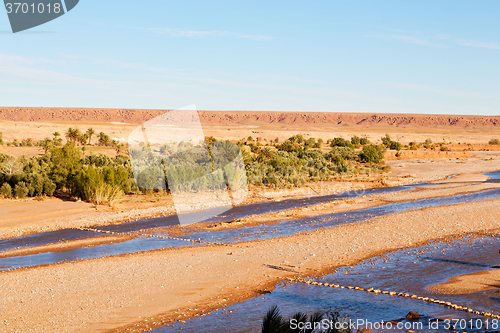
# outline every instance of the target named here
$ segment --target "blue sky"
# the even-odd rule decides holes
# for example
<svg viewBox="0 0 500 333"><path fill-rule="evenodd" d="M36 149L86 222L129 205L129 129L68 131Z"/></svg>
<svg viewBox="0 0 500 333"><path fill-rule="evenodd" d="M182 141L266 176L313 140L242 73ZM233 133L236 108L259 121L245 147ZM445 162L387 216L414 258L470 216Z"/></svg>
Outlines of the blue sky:
<svg viewBox="0 0 500 333"><path fill-rule="evenodd" d="M498 115L500 110L500 1L311 1L183 1L153 0L146 1L82 0L71 12L49 23L21 33L12 34L6 13L0 15L0 106L106 107L171 109L195 103L198 109L215 110L324 111Z"/></svg>

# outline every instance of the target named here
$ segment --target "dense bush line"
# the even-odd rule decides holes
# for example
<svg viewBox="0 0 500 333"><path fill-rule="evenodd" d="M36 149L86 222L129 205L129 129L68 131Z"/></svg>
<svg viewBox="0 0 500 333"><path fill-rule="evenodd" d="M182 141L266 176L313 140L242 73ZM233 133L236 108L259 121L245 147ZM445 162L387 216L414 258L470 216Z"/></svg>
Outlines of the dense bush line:
<svg viewBox="0 0 500 333"><path fill-rule="evenodd" d="M328 180L337 175L341 175L351 171L355 173L359 167L364 168L369 171L373 164L379 164L383 159L385 149L383 145L371 145L366 138L352 137L350 141L339 137L326 141L332 150L325 152L314 147L321 148L323 142L312 138L306 140L300 135L296 135L273 147L264 147L250 143L250 152L243 150L248 179L251 184L275 187L287 187L300 186L308 182L323 181ZM361 150L355 150L361 146Z"/></svg>
<svg viewBox="0 0 500 333"><path fill-rule="evenodd" d="M128 157L120 156L112 159L104 155L91 155L83 157L80 149L76 148L74 143L70 142L61 147L52 147L49 154L38 157L24 158L18 159L4 154L0 155L1 172L0 177L0 194L5 197L15 197L19 198L41 196L53 196L56 190L68 191L71 195L85 200L92 201L97 189L107 184L113 187L115 191L129 192L134 184L133 177Z"/></svg>
<svg viewBox="0 0 500 333"><path fill-rule="evenodd" d="M229 183L231 188L253 185L275 187L286 187L301 186L308 182L324 181L349 172L357 173L361 170L369 171L382 161L385 149L384 145L372 145L366 138L352 137L350 141L339 137L327 141L329 151L324 151L323 141L296 135L279 144L279 140L270 141L271 146L264 146L258 141L256 145L252 140L249 147L241 149L242 159L238 159L240 148L227 141L218 141L212 137L207 137L205 141L196 144L184 142L177 144L166 144L156 147L147 147L142 144L128 148L131 158L119 155L118 143L114 143L118 157L112 158L102 155L91 155L84 156L86 144L95 136L101 145L109 144L110 138L103 133L96 134L91 128L83 134L77 130L70 128L65 135L68 140L64 146L56 131L52 140L48 138L37 143L45 152L43 156L17 159L7 155L0 155L0 194L4 197L19 197L51 196L58 191L64 191L77 198L98 203L110 203L123 194L132 191L150 192L154 190L185 191L192 192L223 189ZM223 168L234 161L241 161L240 168ZM222 168L225 172L213 172ZM132 162L136 173L134 177Z"/></svg>

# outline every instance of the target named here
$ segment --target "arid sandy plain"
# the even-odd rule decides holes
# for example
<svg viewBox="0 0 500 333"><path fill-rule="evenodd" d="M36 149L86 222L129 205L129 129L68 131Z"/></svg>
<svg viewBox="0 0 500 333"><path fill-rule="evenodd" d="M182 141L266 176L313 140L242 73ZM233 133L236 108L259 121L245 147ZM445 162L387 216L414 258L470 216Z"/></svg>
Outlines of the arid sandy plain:
<svg viewBox="0 0 500 333"><path fill-rule="evenodd" d="M435 240L451 240L468 235L487 235L499 233L500 225L499 199L470 203L462 203L407 211L348 224L258 241L247 241L221 245L213 244L197 247L163 249L0 271L0 289L2 293L0 332L142 332L176 321L204 315L208 312L266 292L285 279L324 275L339 267L353 264L397 249L414 247ZM327 139L335 137L365 136L376 144L385 133L405 144L426 139L469 148L447 152L422 152L418 159L389 159L385 162L392 170L375 181L336 181L308 184L303 188L284 191L262 190L252 192L242 205L260 202L279 202L292 198L302 198L357 190L361 195L352 198L249 216L234 223L199 223L185 232L226 229L259 224L270 224L289 219L307 218L380 206L384 204L458 195L500 188L499 182L484 182L489 178L482 173L500 170L500 151L487 144L490 139L500 137L499 117L471 117L383 115L342 115L332 120L328 114L322 123L322 113L292 118L287 114L231 112L232 120L222 116L223 112L205 112L201 118L205 133L221 139L237 140L250 136L283 140L296 134ZM4 240L26 235L71 228L88 228L174 214L171 197L146 200L127 198L115 208L49 197L41 201L30 199L0 199L0 238ZM140 123L160 111L104 110L0 108L0 127L4 140L42 139L55 131L63 132L70 126L85 128L91 126L118 139L125 138ZM135 233L112 234L98 239L90 238L34 247L16 249L0 253L0 258L21 256L37 253L56 253L63 250L107 243L117 243L141 236L150 236L152 231L142 230ZM486 271L481 273L458 277L432 287L446 293L483 291L499 280L497 271ZM397 193L362 194L364 189L426 182L432 184ZM0 153L31 156L43 154L42 149L0 146ZM113 156L113 151L95 150Z"/></svg>

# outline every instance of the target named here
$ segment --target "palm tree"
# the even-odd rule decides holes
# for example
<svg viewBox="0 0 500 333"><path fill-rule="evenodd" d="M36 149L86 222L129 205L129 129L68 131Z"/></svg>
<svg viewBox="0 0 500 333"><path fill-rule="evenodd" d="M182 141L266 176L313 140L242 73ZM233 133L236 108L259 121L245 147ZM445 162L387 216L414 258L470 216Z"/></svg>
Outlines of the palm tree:
<svg viewBox="0 0 500 333"><path fill-rule="evenodd" d="M68 142L71 141L71 140L73 136L73 128L69 127L71 128L68 128L67 132L66 130L65 136Z"/></svg>
<svg viewBox="0 0 500 333"><path fill-rule="evenodd" d="M79 143L84 146L87 142L88 140L88 136L85 132L84 134L80 135L78 139Z"/></svg>
<svg viewBox="0 0 500 333"><path fill-rule="evenodd" d="M95 130L93 128L89 128L86 133L88 136L88 143L90 146L92 138L92 137L95 133Z"/></svg>
<svg viewBox="0 0 500 333"><path fill-rule="evenodd" d="M53 133L54 139L55 140L60 136L62 135L60 133L56 131L56 132Z"/></svg>
<svg viewBox="0 0 500 333"><path fill-rule="evenodd" d="M46 138L41 142L40 146L44 149L44 154L47 154L54 146L54 141L49 139L50 138Z"/></svg>
<svg viewBox="0 0 500 333"><path fill-rule="evenodd" d="M279 310L276 305L269 309L262 321L261 330L262 333L283 333L287 331L286 323Z"/></svg>
<svg viewBox="0 0 500 333"><path fill-rule="evenodd" d="M68 141L76 143L80 136L80 132L78 128L69 128L65 134L65 135L68 140Z"/></svg>
<svg viewBox="0 0 500 333"><path fill-rule="evenodd" d="M277 306L273 306L268 311L262 321L261 330L262 333L351 333L349 325L345 325L345 318L341 318L337 312L332 312L326 313L320 312L316 312L309 316L301 312L298 312L288 319L283 318ZM321 327L319 328L313 324L321 322L326 319L329 327L324 329ZM302 323L303 328L294 327L293 323ZM342 325L336 325L336 323L340 323ZM347 328L341 328L347 326Z"/></svg>
<svg viewBox="0 0 500 333"><path fill-rule="evenodd" d="M121 152L122 148L123 150L124 145L119 143L115 143L115 146L116 156L119 156Z"/></svg>
<svg viewBox="0 0 500 333"><path fill-rule="evenodd" d="M73 138L72 138L75 143L79 140L80 136L80 130L77 128L76 127L73 131Z"/></svg>
<svg viewBox="0 0 500 333"><path fill-rule="evenodd" d="M110 139L108 135L107 136L104 132L100 132L98 135L99 144L102 145L106 146L110 144L109 143Z"/></svg>

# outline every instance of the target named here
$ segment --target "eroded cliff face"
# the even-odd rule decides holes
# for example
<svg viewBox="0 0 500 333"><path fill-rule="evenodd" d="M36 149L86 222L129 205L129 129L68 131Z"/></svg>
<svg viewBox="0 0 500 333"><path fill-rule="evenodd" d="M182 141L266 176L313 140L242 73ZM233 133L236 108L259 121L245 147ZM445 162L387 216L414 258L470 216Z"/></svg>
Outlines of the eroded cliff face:
<svg viewBox="0 0 500 333"><path fill-rule="evenodd" d="M373 125L403 127L426 127L430 128L441 127L470 128L479 128L483 127L500 128L500 116L429 115L419 114L381 114L357 113L282 112L249 111L199 111L201 122L210 125L255 125L259 126L274 125L301 126L308 125L329 126L369 126ZM5 120L29 122L30 121L59 121L72 122L76 121L95 122L120 122L134 124L142 123L170 110L119 109L73 108L17 107L0 107L0 119Z"/></svg>

